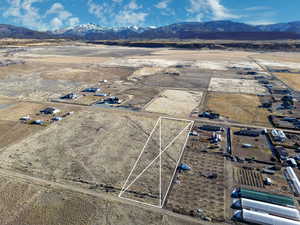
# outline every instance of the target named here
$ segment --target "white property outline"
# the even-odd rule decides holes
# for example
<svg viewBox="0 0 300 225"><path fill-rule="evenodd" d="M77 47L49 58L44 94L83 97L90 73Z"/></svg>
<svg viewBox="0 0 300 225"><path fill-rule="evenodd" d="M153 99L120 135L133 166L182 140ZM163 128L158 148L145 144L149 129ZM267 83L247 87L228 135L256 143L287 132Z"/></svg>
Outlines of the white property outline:
<svg viewBox="0 0 300 225"><path fill-rule="evenodd" d="M194 121L189 120L172 118L164 117L160 117L156 123L145 144L131 171L124 184L119 194L119 197L123 199L150 206L160 208L162 208L165 202L167 196L172 184L172 182L174 178L185 148L189 137L189 133L190 133L193 127L194 123ZM148 170L149 168L159 157L159 195L160 197L159 206L139 201L121 196L122 194L128 190L133 183L135 183L138 178L142 176L144 172ZM179 159L178 160L175 168L165 195L163 199L162 198L162 191L161 186L162 182L161 177L161 157L164 152L168 150L168 148L186 131L188 131L185 140L185 142L182 148ZM155 157L143 171L128 185L127 184L130 178L147 146L152 136L158 125L160 126L159 134L159 141L160 139L159 148L159 155ZM172 120L183 121L188 122L188 125L182 129L178 135L162 150L161 135L161 120L163 119Z"/></svg>

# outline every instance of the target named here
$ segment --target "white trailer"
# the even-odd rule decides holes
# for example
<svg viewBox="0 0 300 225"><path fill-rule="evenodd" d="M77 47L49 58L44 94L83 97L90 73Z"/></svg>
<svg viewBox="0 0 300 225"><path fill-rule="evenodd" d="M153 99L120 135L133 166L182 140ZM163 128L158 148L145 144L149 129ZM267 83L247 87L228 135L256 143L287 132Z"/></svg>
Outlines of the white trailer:
<svg viewBox="0 0 300 225"><path fill-rule="evenodd" d="M266 213L258 212L244 209L234 213L233 219L249 223L264 225L300 225L300 222L276 216L271 215Z"/></svg>
<svg viewBox="0 0 300 225"><path fill-rule="evenodd" d="M300 221L300 214L298 210L297 209L268 203L244 198L242 198L234 201L232 206L235 208L240 209L252 210L254 211L268 213L268 214L293 220Z"/></svg>

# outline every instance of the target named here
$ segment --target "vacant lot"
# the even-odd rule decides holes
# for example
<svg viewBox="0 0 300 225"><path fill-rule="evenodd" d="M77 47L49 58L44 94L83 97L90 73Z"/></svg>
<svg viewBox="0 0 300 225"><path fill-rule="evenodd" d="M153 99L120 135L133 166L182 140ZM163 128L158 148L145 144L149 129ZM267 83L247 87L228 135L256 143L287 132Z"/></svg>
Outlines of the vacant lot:
<svg viewBox="0 0 300 225"><path fill-rule="evenodd" d="M120 196L157 206L161 205L167 196L168 188L172 181L172 177L176 169L176 167L186 141L189 136L189 132L193 125L188 121L170 120L172 119L162 118L159 122L153 132L139 159L136 163L124 187L124 193ZM163 153L159 157L160 150L160 146ZM161 133L161 139L159 138Z"/></svg>
<svg viewBox="0 0 300 225"><path fill-rule="evenodd" d="M192 111L194 109L198 106L201 100L203 93L201 92L186 91L172 90L166 90L146 108L146 111L152 112L156 112L166 114L172 116L177 116L184 117L189 116L189 115Z"/></svg>
<svg viewBox="0 0 300 225"><path fill-rule="evenodd" d="M258 107L262 104L261 103L258 97L253 95L237 94L209 93L207 99L207 109L220 114L220 115L225 117L232 121L236 121L241 123L250 124L269 125L268 118L269 113L266 109Z"/></svg>
<svg viewBox="0 0 300 225"><path fill-rule="evenodd" d="M26 224L35 225L84 225L99 225L106 224L125 225L129 224L136 225L144 224L159 225L175 225L186 224L185 220L173 216L163 215L158 212L154 212L131 205L126 204L112 200L107 200L84 194L59 188L46 186L38 183L36 184L23 180L12 177L6 177L1 174L0 179L1 182L0 187L0 223L3 225L22 225ZM198 224L189 220L188 224Z"/></svg>
<svg viewBox="0 0 300 225"><path fill-rule="evenodd" d="M149 134L152 129L157 118L153 119L152 118L132 116L127 114L119 115L116 113L106 113L96 110L75 113L74 115L58 123L52 124L45 129L27 138L16 144L2 149L0 156L0 161L5 162L1 166L20 170L32 175L50 179L61 180L77 180L79 178L92 184L107 184L115 187L120 188L130 171Z"/></svg>
<svg viewBox="0 0 300 225"><path fill-rule="evenodd" d="M209 91L220 92L234 93L247 94L264 94L268 91L260 84L259 84L257 80L251 80L233 79L213 78L212 78L210 83L209 90Z"/></svg>
<svg viewBox="0 0 300 225"><path fill-rule="evenodd" d="M288 86L296 91L300 91L300 74L298 73L275 73L276 76L281 80L287 84Z"/></svg>

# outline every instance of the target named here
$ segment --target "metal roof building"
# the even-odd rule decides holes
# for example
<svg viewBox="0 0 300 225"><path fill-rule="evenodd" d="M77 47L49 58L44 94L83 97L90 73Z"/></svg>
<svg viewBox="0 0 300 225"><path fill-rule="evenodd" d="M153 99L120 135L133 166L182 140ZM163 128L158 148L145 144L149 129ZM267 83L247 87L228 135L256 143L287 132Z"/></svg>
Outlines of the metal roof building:
<svg viewBox="0 0 300 225"><path fill-rule="evenodd" d="M243 199L238 199L233 202L232 206L233 208L242 209L252 210L262 212L268 213L268 214L285 218L289 219L294 220L300 221L300 214L298 210L294 208L286 207L277 205L249 199L241 198Z"/></svg>
<svg viewBox="0 0 300 225"><path fill-rule="evenodd" d="M293 198L287 196L275 194L273 194L265 192L260 192L242 188L238 188L240 189L235 189L232 193L232 197L237 198L245 198L269 203L279 205L293 207L295 207L295 204Z"/></svg>
<svg viewBox="0 0 300 225"><path fill-rule="evenodd" d="M240 220L250 223L256 224L269 225L300 225L300 222L276 216L270 215L270 214L253 211L244 209L240 211L238 211L234 214L233 219Z"/></svg>
<svg viewBox="0 0 300 225"><path fill-rule="evenodd" d="M298 178L294 171L291 167L287 167L285 171L285 174L287 178L291 183L293 188L293 190L296 195L300 195L300 183Z"/></svg>

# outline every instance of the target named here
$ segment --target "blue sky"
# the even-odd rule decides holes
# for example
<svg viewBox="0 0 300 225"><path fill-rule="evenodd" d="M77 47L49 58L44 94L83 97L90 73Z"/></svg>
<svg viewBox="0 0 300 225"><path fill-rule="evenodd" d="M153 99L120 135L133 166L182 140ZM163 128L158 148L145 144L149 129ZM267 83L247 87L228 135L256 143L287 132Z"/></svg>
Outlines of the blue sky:
<svg viewBox="0 0 300 225"><path fill-rule="evenodd" d="M300 21L300 0L0 0L0 23L17 25L39 30L53 30L76 25L78 24L93 23L105 26L129 26L133 25L146 26L158 26L170 24L178 22L189 21L231 20L253 24L267 24L281 22Z"/></svg>

